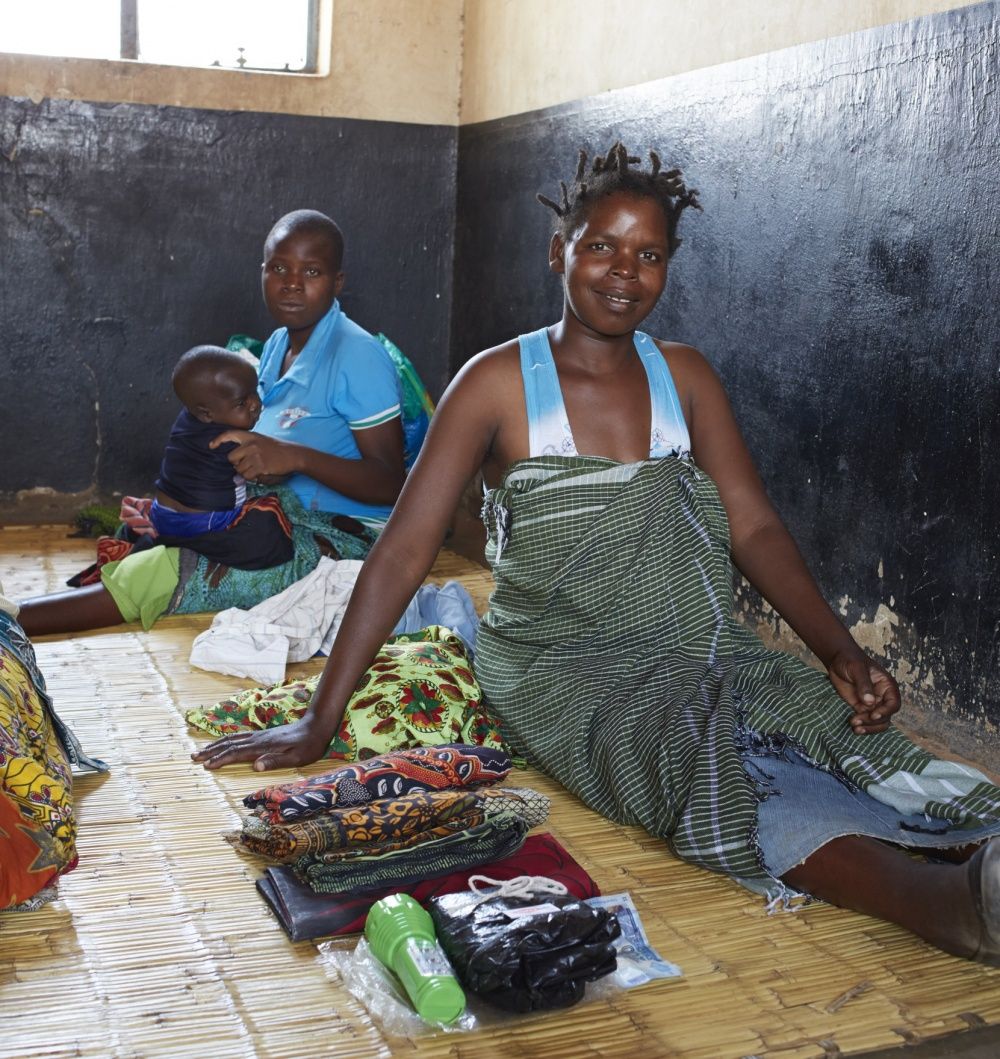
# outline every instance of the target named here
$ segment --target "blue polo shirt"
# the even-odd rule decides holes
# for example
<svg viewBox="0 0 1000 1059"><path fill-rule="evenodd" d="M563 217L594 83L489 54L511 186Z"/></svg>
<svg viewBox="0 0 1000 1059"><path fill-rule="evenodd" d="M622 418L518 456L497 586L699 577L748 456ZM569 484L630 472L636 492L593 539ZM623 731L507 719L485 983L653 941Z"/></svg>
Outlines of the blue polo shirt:
<svg viewBox="0 0 1000 1059"><path fill-rule="evenodd" d="M360 459L361 455L352 433L385 423L401 415L400 383L394 364L380 342L344 315L336 300L327 314L322 318L287 373L278 378L289 343L287 328L280 328L272 334L264 346L259 367L259 391L263 409L254 429L267 435L342 458ZM393 506L371 505L352 499L302 474L293 475L288 482L306 508L362 518L385 519Z"/></svg>

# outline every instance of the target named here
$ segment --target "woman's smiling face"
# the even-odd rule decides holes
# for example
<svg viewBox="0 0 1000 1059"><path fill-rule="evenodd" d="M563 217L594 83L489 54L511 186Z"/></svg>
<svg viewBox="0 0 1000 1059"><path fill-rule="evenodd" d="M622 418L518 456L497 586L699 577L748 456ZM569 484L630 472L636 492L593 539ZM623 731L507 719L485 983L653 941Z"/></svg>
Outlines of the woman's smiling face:
<svg viewBox="0 0 1000 1059"><path fill-rule="evenodd" d="M583 224L565 241L558 234L553 237L550 255L550 268L564 277L565 297L569 310L584 326L598 334L615 336L634 331L654 308L666 284L669 240L666 215L658 199L626 193L615 193L597 200L588 210Z"/></svg>

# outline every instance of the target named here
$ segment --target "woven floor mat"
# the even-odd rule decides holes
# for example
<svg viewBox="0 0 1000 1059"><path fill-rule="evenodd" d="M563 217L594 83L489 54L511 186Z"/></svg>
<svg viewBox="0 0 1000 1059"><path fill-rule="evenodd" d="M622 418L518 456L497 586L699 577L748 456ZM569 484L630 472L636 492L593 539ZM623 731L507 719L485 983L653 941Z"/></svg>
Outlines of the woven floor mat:
<svg viewBox="0 0 1000 1059"><path fill-rule="evenodd" d="M90 751L113 766L109 776L78 781L80 867L61 881L58 900L35 913L0 913L0 1056L340 1056L517 1057L541 1059L594 1056L793 1057L831 1056L920 1041L1000 1020L1000 973L941 954L894 926L825 906L768 916L762 902L726 880L684 865L642 830L609 824L538 773L518 774L510 782L536 787L553 797L553 815L547 826L607 893L631 892L654 947L683 969L684 977L471 1035L447 1034L403 1042L385 1040L363 1010L327 972L312 943L290 943L255 892L253 863L230 848L219 834L236 824L241 797L260 783L245 765L210 774L190 762L190 752L204 742L183 724L183 708L214 701L246 683L189 668L190 643L209 618L167 618L148 634L135 627L38 642L37 653L58 709ZM0 537L0 574L9 597L60 589L63 579L90 561L92 543L65 539L65 528L7 528ZM482 608L491 585L487 571L444 551L430 579L460 579ZM318 671L316 661L289 668L294 675Z"/></svg>

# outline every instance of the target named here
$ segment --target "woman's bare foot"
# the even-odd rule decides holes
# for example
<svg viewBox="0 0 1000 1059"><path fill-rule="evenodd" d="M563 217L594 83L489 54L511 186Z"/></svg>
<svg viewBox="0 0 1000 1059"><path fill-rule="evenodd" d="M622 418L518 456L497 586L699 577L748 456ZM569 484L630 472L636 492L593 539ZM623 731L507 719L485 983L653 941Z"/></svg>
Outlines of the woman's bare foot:
<svg viewBox="0 0 1000 1059"><path fill-rule="evenodd" d="M979 848L966 864L970 888L979 920L980 930L978 945L970 956L976 961L1000 967L1000 837L995 837Z"/></svg>

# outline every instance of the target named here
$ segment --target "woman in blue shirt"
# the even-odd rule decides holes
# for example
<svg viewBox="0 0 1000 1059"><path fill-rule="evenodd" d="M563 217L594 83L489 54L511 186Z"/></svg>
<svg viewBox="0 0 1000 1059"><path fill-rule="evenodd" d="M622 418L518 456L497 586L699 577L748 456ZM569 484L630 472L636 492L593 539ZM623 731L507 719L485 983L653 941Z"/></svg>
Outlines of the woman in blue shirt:
<svg viewBox="0 0 1000 1059"><path fill-rule="evenodd" d="M189 613L252 606L287 587L313 569L322 553L338 558L364 558L392 508L405 478L400 386L395 366L382 344L345 316L336 299L344 283L342 234L332 219L317 211L299 210L280 218L265 240L262 285L265 302L279 326L266 343L259 370L262 411L254 431L226 430L212 444L237 443L228 458L243 478L277 490L294 529L295 556L291 562L260 571L235 570L175 548L153 548L103 567L101 584L25 601L19 617L30 635L76 631L138 620L148 629L162 613Z"/></svg>
<svg viewBox="0 0 1000 1059"><path fill-rule="evenodd" d="M281 326L265 344L259 371L259 391L264 406L255 432L228 431L215 442L237 441L241 445L229 458L247 480L285 479L307 510L335 511L365 521L384 522L405 480L400 392L396 368L379 342L343 314L336 299L345 281L341 266L343 243L339 228L325 215L303 210L285 216L277 223L265 242L262 276L263 297L272 316Z"/></svg>

